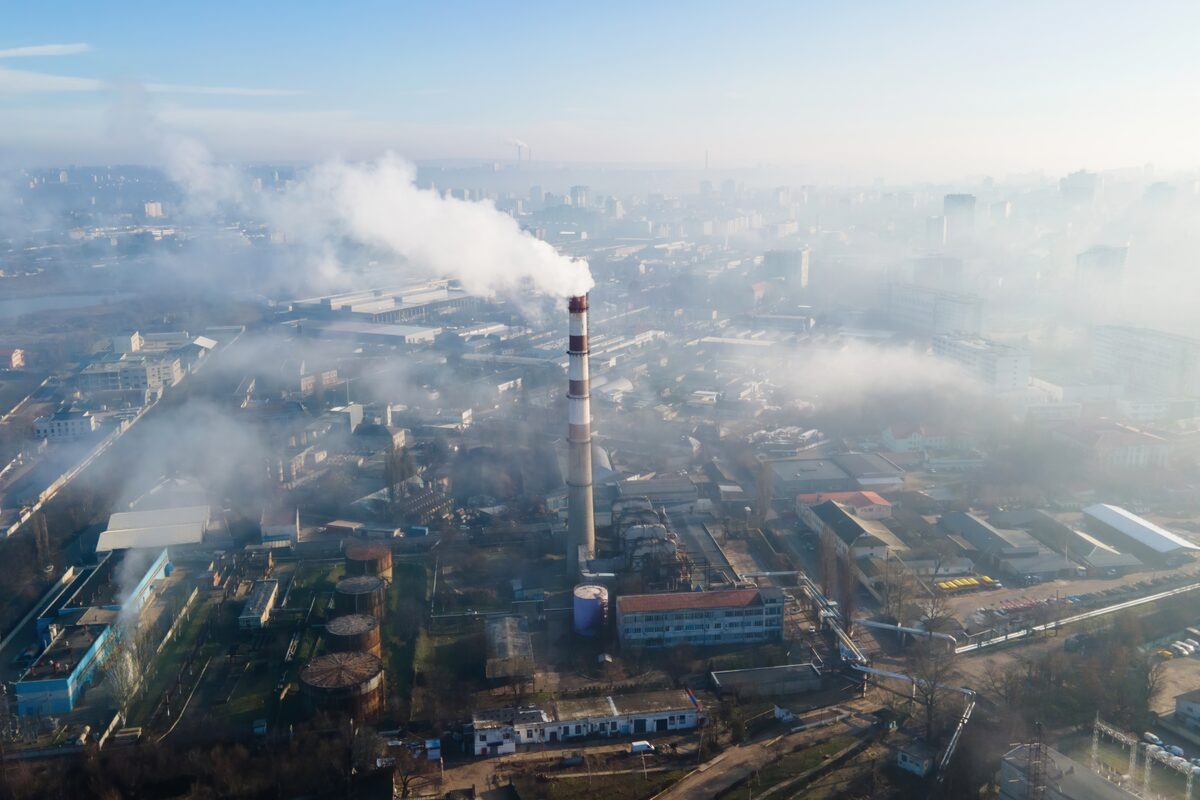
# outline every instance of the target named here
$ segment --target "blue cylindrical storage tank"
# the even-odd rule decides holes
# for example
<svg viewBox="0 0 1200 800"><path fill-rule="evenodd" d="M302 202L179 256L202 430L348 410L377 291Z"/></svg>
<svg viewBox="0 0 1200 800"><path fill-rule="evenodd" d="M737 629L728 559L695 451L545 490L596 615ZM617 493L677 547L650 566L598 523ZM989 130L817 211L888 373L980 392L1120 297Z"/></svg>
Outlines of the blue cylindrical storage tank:
<svg viewBox="0 0 1200 800"><path fill-rule="evenodd" d="M585 584L575 587L573 594L573 626L576 633L583 636L594 637L601 631L605 622L608 606L608 591L605 586L593 584Z"/></svg>

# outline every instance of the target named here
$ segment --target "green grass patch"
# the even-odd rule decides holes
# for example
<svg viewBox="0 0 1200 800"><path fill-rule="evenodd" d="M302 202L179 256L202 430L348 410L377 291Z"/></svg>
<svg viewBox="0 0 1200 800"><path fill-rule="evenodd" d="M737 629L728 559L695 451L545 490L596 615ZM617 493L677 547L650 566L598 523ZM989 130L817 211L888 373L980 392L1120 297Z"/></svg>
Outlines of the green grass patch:
<svg viewBox="0 0 1200 800"><path fill-rule="evenodd" d="M234 731L249 731L254 719L269 718L277 700L275 689L278 673L267 660L251 664L240 677L232 694L224 710Z"/></svg>
<svg viewBox="0 0 1200 800"><path fill-rule="evenodd" d="M407 722L410 716L416 654L419 635L428 607L430 575L424 563L403 562L394 564L392 582L388 589L386 617L382 627L382 641L389 695L397 699L399 722Z"/></svg>
<svg viewBox="0 0 1200 800"><path fill-rule="evenodd" d="M598 797L607 800L643 800L652 797L676 782L685 775L684 771L667 772L635 773L628 774L595 776L591 778L573 778L540 782L529 776L514 777L514 782L522 798L533 798L537 800L593 800Z"/></svg>
<svg viewBox="0 0 1200 800"><path fill-rule="evenodd" d="M468 715L473 705L475 694L486 688L484 675L485 648L482 625L468 626L456 631L432 633L423 629L415 645L414 664L414 681L410 713L411 720L425 722L444 721Z"/></svg>
<svg viewBox="0 0 1200 800"><path fill-rule="evenodd" d="M787 754L777 761L763 767L751 781L752 790L763 791L779 783L795 777L822 764L826 759L854 743L855 738L846 736L838 736L802 750ZM718 796L722 798L741 798L746 796L747 788L743 784Z"/></svg>
<svg viewBox="0 0 1200 800"><path fill-rule="evenodd" d="M173 639L165 645L152 664L151 671L128 714L128 726L140 726L146 724L161 696L174 681L187 656L191 651L211 612L213 602L197 599L189 610L187 618L180 622ZM211 641L204 650L214 648Z"/></svg>
<svg viewBox="0 0 1200 800"><path fill-rule="evenodd" d="M292 590L294 592L303 591L310 592L331 592L339 580L344 577L345 571L344 563L340 560L336 562L318 562L304 561L298 566Z"/></svg>

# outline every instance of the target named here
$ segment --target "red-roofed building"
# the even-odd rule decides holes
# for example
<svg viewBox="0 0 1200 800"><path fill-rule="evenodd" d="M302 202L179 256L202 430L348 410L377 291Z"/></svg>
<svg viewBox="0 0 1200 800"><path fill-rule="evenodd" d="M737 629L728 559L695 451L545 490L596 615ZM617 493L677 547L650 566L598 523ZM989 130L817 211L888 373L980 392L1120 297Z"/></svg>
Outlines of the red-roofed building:
<svg viewBox="0 0 1200 800"><path fill-rule="evenodd" d="M774 587L622 596L616 602L617 628L622 643L637 647L669 647L684 643L698 646L751 643L777 640L782 637L784 602L782 591Z"/></svg>
<svg viewBox="0 0 1200 800"><path fill-rule="evenodd" d="M815 505L827 501L833 501L845 507L858 517L865 520L879 520L892 518L892 507L890 502L874 491L856 491L854 492L837 492L802 494L797 497L796 502L798 514L802 507Z"/></svg>
<svg viewBox="0 0 1200 800"><path fill-rule="evenodd" d="M0 369L5 369L18 370L25 368L25 353L22 349L16 348L0 348Z"/></svg>

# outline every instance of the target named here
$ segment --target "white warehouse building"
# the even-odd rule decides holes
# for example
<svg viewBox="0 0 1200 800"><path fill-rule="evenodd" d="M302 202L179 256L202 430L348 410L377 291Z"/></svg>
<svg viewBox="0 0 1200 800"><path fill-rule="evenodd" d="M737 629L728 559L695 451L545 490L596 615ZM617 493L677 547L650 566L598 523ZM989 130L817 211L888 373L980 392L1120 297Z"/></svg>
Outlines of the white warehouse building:
<svg viewBox="0 0 1200 800"><path fill-rule="evenodd" d="M1141 557L1144 553L1162 559L1169 559L1185 553L1200 551L1200 546L1121 507L1105 504L1096 504L1083 509L1088 528L1100 538L1123 550L1128 547Z"/></svg>

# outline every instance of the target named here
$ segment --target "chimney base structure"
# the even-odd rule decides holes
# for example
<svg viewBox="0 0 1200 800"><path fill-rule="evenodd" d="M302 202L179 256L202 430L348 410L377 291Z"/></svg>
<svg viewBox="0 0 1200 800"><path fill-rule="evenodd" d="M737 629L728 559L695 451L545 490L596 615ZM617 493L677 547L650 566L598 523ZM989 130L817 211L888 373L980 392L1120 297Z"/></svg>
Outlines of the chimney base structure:
<svg viewBox="0 0 1200 800"><path fill-rule="evenodd" d="M595 545L591 440L590 389L588 333L588 295L570 297L568 305L570 317L568 357L568 472L566 481L568 490L568 560L581 568L583 560L595 557Z"/></svg>

